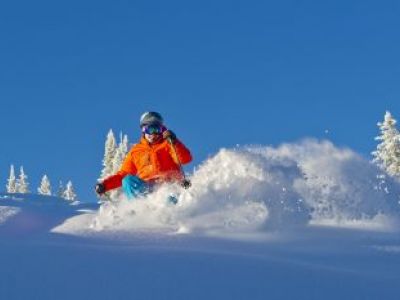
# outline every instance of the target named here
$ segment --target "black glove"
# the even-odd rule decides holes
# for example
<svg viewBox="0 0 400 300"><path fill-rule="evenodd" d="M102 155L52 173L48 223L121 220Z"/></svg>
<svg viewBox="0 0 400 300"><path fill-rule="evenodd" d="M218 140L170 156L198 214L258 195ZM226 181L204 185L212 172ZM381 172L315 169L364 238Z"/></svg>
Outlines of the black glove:
<svg viewBox="0 0 400 300"><path fill-rule="evenodd" d="M186 179L185 179L181 182L181 186L185 189L187 189L191 187L191 185L192 185L190 180Z"/></svg>
<svg viewBox="0 0 400 300"><path fill-rule="evenodd" d="M170 130L167 130L163 132L163 138L167 140L168 142L173 144L174 143L175 143L177 138L174 132Z"/></svg>
<svg viewBox="0 0 400 300"><path fill-rule="evenodd" d="M105 193L106 192L104 184L100 183L96 184L95 188L95 192L99 195L101 195Z"/></svg>

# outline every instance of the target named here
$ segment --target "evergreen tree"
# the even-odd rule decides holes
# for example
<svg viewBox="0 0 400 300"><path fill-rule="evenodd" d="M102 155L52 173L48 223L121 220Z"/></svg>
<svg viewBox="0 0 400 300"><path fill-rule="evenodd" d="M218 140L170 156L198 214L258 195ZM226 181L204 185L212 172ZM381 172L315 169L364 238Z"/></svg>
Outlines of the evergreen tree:
<svg viewBox="0 0 400 300"><path fill-rule="evenodd" d="M116 150L112 164L113 162L112 174L114 174L119 171L121 165L124 158L124 156L122 152L120 147L119 146Z"/></svg>
<svg viewBox="0 0 400 300"><path fill-rule="evenodd" d="M49 180L46 174L42 178L40 186L38 189L38 193L41 195L51 195L51 185Z"/></svg>
<svg viewBox="0 0 400 300"><path fill-rule="evenodd" d="M379 127L382 134L374 139L381 142L377 145L377 150L371 153L374 157L373 162L377 164L381 169L387 172L390 176L400 177L400 136L399 132L396 127L397 122L393 117L389 111L387 111L384 118L384 121L378 123L378 127Z"/></svg>
<svg viewBox="0 0 400 300"><path fill-rule="evenodd" d="M114 174L119 171L126 156L128 151L128 138L125 134L123 138L121 133L121 139L117 149L116 150L115 155L113 161L113 170L112 174Z"/></svg>
<svg viewBox="0 0 400 300"><path fill-rule="evenodd" d="M7 185L6 186L7 193L16 193L17 191L16 179L15 174L14 167L15 166L11 165L10 170L10 174Z"/></svg>
<svg viewBox="0 0 400 300"><path fill-rule="evenodd" d="M31 192L29 190L28 176L25 173L23 167L24 166L21 166L20 171L19 177L17 180L17 192L20 193L25 194L23 193L27 193Z"/></svg>
<svg viewBox="0 0 400 300"><path fill-rule="evenodd" d="M66 188L63 194L63 198L66 200L71 201L75 201L77 198L77 196L75 192L71 181L68 181Z"/></svg>
<svg viewBox="0 0 400 300"><path fill-rule="evenodd" d="M105 152L103 160L103 169L101 173L100 179L103 179L113 174L113 163L116 152L116 143L114 134L112 130L110 130L107 136L107 138L105 144Z"/></svg>
<svg viewBox="0 0 400 300"><path fill-rule="evenodd" d="M121 143L121 148L125 156L128 152L129 144L128 136L126 135L124 135Z"/></svg>
<svg viewBox="0 0 400 300"><path fill-rule="evenodd" d="M112 174L113 174L117 173L120 169L127 153L128 151L128 139L127 135L122 136L121 132L120 138L120 142L115 152L115 155L113 161L113 167ZM112 191L105 194L104 197L109 200L116 197L120 194L120 191L121 190L117 189Z"/></svg>

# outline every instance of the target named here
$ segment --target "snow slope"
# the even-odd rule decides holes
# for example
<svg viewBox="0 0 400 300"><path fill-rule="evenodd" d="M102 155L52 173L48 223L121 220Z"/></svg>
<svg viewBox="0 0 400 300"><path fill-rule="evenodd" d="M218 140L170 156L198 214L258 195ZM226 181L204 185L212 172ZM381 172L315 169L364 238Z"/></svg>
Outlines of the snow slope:
<svg viewBox="0 0 400 300"><path fill-rule="evenodd" d="M58 198L28 195L14 195L0 194L0 299L398 299L400 287L399 184L383 176L380 172L351 150L338 148L326 141L309 140L296 144L289 144L274 148L261 146L222 150L197 168L191 176L193 187L186 192L175 186L163 186L150 196L131 202L121 198L100 208L95 204L70 205ZM172 193L180 196L178 205L169 204L165 199Z"/></svg>

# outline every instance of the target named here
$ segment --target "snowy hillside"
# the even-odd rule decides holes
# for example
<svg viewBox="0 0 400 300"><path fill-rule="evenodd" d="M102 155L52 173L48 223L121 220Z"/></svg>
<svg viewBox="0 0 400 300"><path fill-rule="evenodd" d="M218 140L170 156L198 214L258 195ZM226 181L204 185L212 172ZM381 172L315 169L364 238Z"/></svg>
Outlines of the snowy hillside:
<svg viewBox="0 0 400 300"><path fill-rule="evenodd" d="M399 198L400 194L399 184L384 176L371 164L349 149L339 149L330 143L310 140L297 144L287 144L277 148L255 147L224 149L198 167L191 176L193 187L186 191L177 186L163 186L150 196L130 202L122 197L99 208L97 204L70 205L62 199L44 196L0 194L0 201L0 277L0 299L398 299L400 274ZM165 201L171 193L179 197L177 206Z"/></svg>

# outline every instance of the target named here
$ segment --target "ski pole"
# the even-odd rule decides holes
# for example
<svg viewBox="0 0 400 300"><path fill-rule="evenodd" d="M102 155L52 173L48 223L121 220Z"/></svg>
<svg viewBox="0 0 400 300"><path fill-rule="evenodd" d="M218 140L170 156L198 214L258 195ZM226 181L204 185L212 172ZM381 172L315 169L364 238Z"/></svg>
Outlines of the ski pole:
<svg viewBox="0 0 400 300"><path fill-rule="evenodd" d="M190 180L187 179L185 174L180 160L177 154L176 148L174 143L173 142L171 137L170 137L167 139L171 146L173 150L175 156L178 163L179 168L181 173L183 177L183 180L181 184L185 189L187 189L192 186Z"/></svg>

